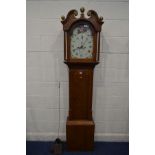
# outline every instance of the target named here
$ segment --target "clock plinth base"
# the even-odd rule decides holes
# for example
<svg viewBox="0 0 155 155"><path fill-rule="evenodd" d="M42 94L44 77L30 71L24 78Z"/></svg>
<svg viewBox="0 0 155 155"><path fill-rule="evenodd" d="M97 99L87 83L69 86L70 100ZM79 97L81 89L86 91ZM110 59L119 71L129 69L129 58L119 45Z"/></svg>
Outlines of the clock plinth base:
<svg viewBox="0 0 155 155"><path fill-rule="evenodd" d="M89 120L67 120L66 126L66 130L67 144L68 150L73 151L89 151L93 150L94 144L94 131L95 125L93 121Z"/></svg>

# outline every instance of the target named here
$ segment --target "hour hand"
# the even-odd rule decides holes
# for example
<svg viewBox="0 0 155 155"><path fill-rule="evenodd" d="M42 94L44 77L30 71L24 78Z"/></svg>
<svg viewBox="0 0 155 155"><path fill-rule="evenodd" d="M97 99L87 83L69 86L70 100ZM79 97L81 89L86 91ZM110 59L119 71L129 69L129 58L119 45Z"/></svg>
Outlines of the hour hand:
<svg viewBox="0 0 155 155"><path fill-rule="evenodd" d="M74 51L80 49L81 49L81 47L77 47L73 49Z"/></svg>
<svg viewBox="0 0 155 155"><path fill-rule="evenodd" d="M83 43L79 48L81 49L86 48Z"/></svg>

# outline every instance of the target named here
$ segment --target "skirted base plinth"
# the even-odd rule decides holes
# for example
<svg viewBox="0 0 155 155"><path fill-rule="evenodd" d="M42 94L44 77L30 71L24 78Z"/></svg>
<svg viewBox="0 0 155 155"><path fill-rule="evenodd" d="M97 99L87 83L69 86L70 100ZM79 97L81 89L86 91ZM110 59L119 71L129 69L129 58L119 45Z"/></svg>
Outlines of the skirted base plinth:
<svg viewBox="0 0 155 155"><path fill-rule="evenodd" d="M66 126L66 130L67 146L68 150L73 151L89 151L93 150L94 140L94 131L95 125L93 121L85 120L67 120Z"/></svg>

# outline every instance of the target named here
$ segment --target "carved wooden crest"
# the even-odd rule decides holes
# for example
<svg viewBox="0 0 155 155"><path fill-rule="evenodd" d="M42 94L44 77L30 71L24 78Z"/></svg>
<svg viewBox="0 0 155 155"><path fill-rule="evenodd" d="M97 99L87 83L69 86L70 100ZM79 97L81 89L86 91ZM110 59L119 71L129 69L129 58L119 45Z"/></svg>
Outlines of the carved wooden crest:
<svg viewBox="0 0 155 155"><path fill-rule="evenodd" d="M65 16L61 16L61 21L62 19L61 23L63 24L63 29L64 31L68 31L73 24L79 21L87 21L91 23L94 27L97 32L100 32L101 31L101 27L104 22L103 23L103 19L102 15L100 18L97 13L97 12L93 10L89 10L87 13L88 18L86 17L85 16L84 11L85 13L85 8L83 7L81 7L80 10L81 13L79 18L77 18L78 14L78 11L74 9L69 11L65 19Z"/></svg>

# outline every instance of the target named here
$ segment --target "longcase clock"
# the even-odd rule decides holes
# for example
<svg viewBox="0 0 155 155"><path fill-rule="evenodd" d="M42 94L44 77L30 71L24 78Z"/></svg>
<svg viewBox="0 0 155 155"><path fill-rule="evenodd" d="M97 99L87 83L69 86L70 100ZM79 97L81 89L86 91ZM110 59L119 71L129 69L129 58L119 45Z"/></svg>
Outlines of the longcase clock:
<svg viewBox="0 0 155 155"><path fill-rule="evenodd" d="M67 145L69 150L92 150L94 142L94 135L95 125L92 116L92 101L93 79L93 72L95 65L99 64L100 42L100 37L101 27L103 23L103 17L99 17L95 10L89 10L87 13L88 18L85 17L84 13L85 9L82 7L80 10L80 18L77 17L78 13L77 10L70 10L65 18L64 16L61 17L63 26L64 34L64 63L68 65L69 71L69 111L66 124L66 133Z"/></svg>

